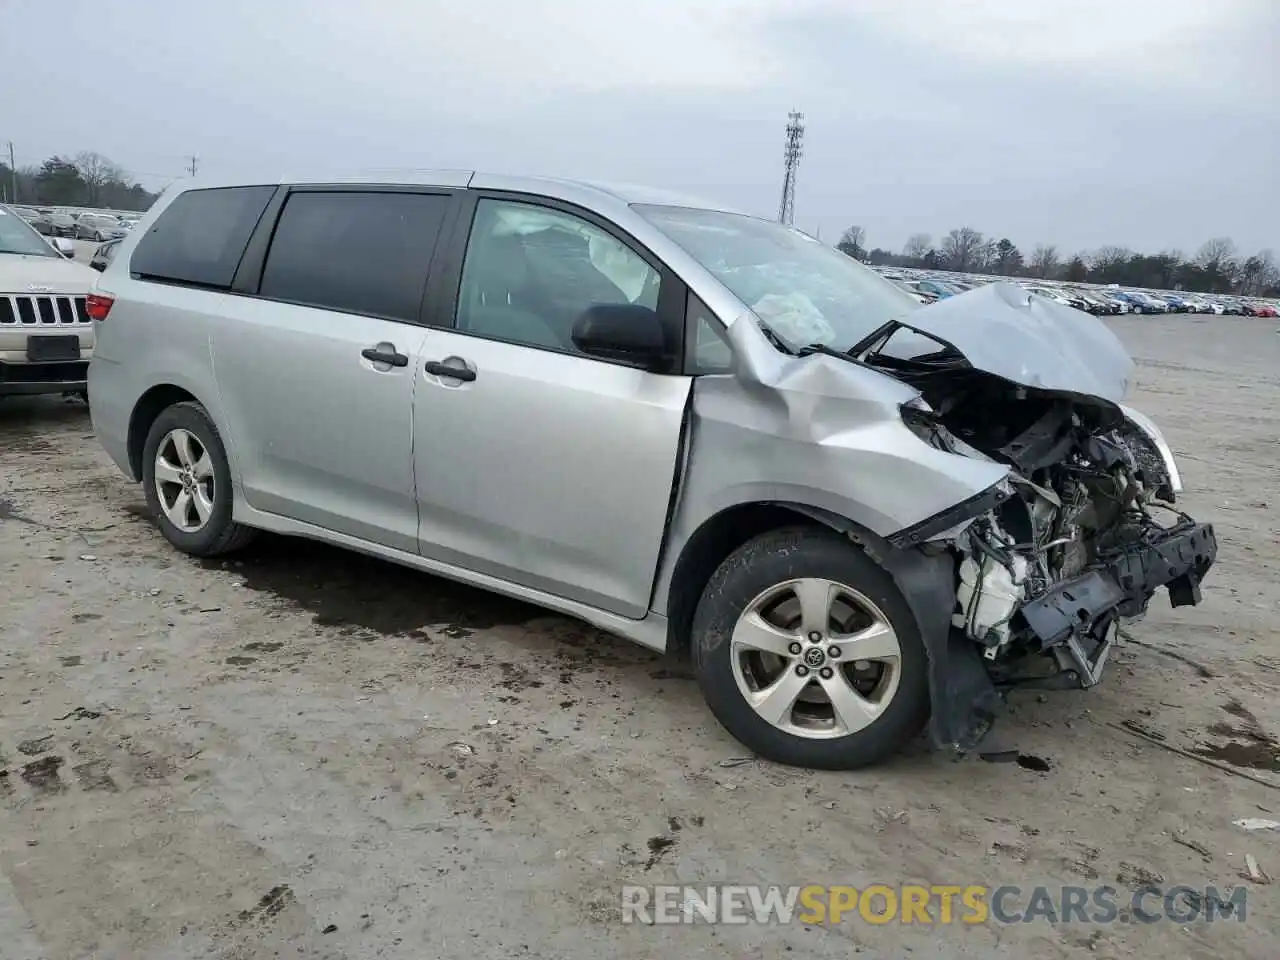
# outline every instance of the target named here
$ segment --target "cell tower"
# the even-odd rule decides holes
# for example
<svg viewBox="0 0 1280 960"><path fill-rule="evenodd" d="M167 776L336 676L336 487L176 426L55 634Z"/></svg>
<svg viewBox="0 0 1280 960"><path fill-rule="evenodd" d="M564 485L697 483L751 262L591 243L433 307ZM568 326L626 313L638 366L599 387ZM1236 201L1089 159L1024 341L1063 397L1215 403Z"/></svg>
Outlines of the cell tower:
<svg viewBox="0 0 1280 960"><path fill-rule="evenodd" d="M784 181L778 219L781 223L791 226L794 221L795 192L797 170L803 150L803 138L805 130L803 113L792 111L788 114L784 155L785 163Z"/></svg>

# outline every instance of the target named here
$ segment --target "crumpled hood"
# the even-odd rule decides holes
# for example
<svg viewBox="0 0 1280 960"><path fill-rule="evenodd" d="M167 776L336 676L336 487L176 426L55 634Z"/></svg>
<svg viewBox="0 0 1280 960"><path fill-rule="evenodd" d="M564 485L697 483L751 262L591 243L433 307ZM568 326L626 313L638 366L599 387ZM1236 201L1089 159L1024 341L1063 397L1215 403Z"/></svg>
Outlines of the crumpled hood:
<svg viewBox="0 0 1280 960"><path fill-rule="evenodd" d="M911 311L898 320L902 325L956 347L975 368L1026 387L1093 396L1118 404L1126 397L1135 364L1118 338L1097 317L1030 293L1011 283L992 283Z"/></svg>

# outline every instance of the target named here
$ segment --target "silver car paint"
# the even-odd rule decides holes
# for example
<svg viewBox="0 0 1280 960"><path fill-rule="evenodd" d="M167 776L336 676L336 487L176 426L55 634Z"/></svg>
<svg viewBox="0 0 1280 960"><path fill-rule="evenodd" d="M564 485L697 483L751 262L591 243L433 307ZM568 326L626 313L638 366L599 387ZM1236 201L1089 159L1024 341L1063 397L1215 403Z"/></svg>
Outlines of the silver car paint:
<svg viewBox="0 0 1280 960"><path fill-rule="evenodd" d="M727 331L737 364L734 374L700 377L695 381L689 459L655 595L655 608L664 611L680 551L706 520L731 507L756 502L788 503L823 510L883 537L920 522L996 484L1009 473L1003 465L955 455L930 447L903 424L901 406L919 396L915 389L867 367L825 355L787 357L766 341L751 313L745 313Z"/></svg>
<svg viewBox="0 0 1280 960"><path fill-rule="evenodd" d="M419 496L421 554L639 620L647 612L668 512L690 382L690 377L657 375L596 360L434 329L426 334L426 358L465 364L477 373L475 381L465 382L420 371L414 406L414 456Z"/></svg>
<svg viewBox="0 0 1280 960"><path fill-rule="evenodd" d="M632 202L672 202L670 194L533 178L446 173L352 178L340 182L467 186L547 197L578 205L608 219L665 262L726 326L737 361L736 374L696 378L689 407L690 378L644 374L592 360L481 340L459 333L373 320L335 337L320 310L132 280L127 267L133 248L171 201L185 189L264 183L338 182L331 178L192 181L166 192L128 236L96 287L119 300L102 329L90 377L94 430L115 462L133 477L126 448L130 416L140 398L151 387L172 383L197 397L220 427L233 474L235 520L268 530L323 540L550 607L657 649L667 645L665 601L679 550L703 523L726 507L754 500L785 501L838 514L879 533L891 533L983 490L1006 474L1004 467L935 451L902 425L898 410L916 391L867 367L824 356L785 358L764 340L747 307L696 261L629 207ZM458 355L524 397L517 405L488 390L428 377L421 362ZM358 346L394 342L412 361L393 378L360 360ZM662 534L686 409L691 417L678 503L665 542ZM374 389L376 412L346 400ZM321 335L305 346L295 334L305 321ZM408 477L413 476L419 520L410 519ZM1009 356L990 350L979 355L1010 363ZM466 423L490 431L478 442ZM583 382L563 386L571 372Z"/></svg>
<svg viewBox="0 0 1280 960"><path fill-rule="evenodd" d="M1025 291L1012 283L993 283L912 311L903 321L906 326L950 343L963 353L973 367L1028 387L1097 397L1118 404L1126 397L1135 365L1116 335L1094 316Z"/></svg>
<svg viewBox="0 0 1280 960"><path fill-rule="evenodd" d="M427 330L416 325L246 297L226 296L208 333L225 434L234 437L244 499L251 507L401 550L416 551L419 537L413 461L413 410L414 376ZM378 369L360 354L364 348L387 344L411 358L408 367Z"/></svg>

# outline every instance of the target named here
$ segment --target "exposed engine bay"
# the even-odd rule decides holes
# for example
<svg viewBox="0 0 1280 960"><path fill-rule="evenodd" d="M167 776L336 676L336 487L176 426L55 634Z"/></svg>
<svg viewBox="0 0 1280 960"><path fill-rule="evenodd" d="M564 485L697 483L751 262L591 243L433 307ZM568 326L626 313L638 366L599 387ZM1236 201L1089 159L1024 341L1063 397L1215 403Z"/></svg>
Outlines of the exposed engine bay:
<svg viewBox="0 0 1280 960"><path fill-rule="evenodd" d="M858 359L922 391L920 398L903 409L904 420L915 434L936 448L1009 466L1007 482L926 529L908 533L899 545L954 552L957 574L952 628L978 647L992 686L1001 691L1017 686L1052 688L1093 686L1099 680L1121 621L1143 616L1156 589L1167 587L1173 607L1200 602L1199 583L1217 557L1213 527L1197 523L1173 505L1180 483L1174 463L1155 428L1145 426L1142 416L1101 398L1030 388L973 368L956 349L928 335L929 351L919 352L920 332L908 332L917 349L892 348L895 330L886 330L878 343L864 343ZM967 722L971 742L981 737L991 718L976 715Z"/></svg>

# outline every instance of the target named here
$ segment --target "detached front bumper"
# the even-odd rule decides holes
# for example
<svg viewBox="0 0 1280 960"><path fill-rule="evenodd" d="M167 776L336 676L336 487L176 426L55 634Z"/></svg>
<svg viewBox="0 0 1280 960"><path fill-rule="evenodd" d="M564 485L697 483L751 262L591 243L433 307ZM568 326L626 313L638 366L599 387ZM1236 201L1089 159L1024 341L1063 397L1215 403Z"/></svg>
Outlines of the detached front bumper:
<svg viewBox="0 0 1280 960"><path fill-rule="evenodd" d="M1212 525L1185 520L1172 528L1152 530L1146 538L1106 555L1099 566L1079 576L1060 583L1022 607L1020 613L1044 651L1066 656L1066 680L1088 687L1099 681L1120 618L1142 614L1153 594L1161 587L1167 588L1172 607L1198 604L1201 600L1200 583L1217 558L1217 541Z"/></svg>

